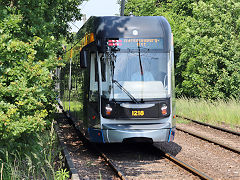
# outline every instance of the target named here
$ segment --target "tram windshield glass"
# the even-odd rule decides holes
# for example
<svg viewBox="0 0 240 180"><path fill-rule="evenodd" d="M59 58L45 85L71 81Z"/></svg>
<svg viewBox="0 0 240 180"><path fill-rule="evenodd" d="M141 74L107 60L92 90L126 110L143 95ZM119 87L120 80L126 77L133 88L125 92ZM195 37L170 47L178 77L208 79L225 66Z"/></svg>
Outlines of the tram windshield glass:
<svg viewBox="0 0 240 180"><path fill-rule="evenodd" d="M168 53L164 53L160 50L164 48L163 47L162 39L155 39L154 41L146 40L148 42L142 42L138 38L137 40L133 39L130 43L124 44L124 39L120 41L123 42L108 42L109 50L105 55L101 62L106 61L104 62L105 66L104 71L102 69L102 76L106 76L103 79L103 96L110 100L114 99L123 101L136 100L146 100L164 98L168 97L168 63L169 57ZM119 44L114 45L114 43L119 43Z"/></svg>

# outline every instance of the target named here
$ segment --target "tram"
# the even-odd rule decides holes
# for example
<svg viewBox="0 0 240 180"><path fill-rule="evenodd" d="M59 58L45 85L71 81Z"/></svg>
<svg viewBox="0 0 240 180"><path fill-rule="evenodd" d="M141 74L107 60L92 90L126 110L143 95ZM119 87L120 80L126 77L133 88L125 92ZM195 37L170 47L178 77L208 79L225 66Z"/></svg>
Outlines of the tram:
<svg viewBox="0 0 240 180"><path fill-rule="evenodd" d="M79 129L91 142L100 143L119 143L127 141L150 142L160 142L173 141L176 127L175 116L174 58L173 37L169 23L163 16L147 16L143 17L127 16L103 16L101 17L90 17L76 35L75 41L72 46L69 62L61 69L60 80L60 98L64 109L69 115L73 117L75 124Z"/></svg>

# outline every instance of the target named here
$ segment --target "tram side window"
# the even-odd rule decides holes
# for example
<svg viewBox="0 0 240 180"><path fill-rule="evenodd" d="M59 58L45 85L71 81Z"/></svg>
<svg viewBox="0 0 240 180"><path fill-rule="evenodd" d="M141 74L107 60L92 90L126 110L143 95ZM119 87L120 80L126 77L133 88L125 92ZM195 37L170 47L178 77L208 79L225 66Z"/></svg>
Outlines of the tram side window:
<svg viewBox="0 0 240 180"><path fill-rule="evenodd" d="M102 81L105 82L106 80L106 71L105 73L106 70L105 65L106 67L106 63L104 61L103 55L100 59L102 60L100 60L101 64L101 69ZM95 76L95 81L98 82L98 75L99 75L98 71L98 67L97 60L95 62L95 73L96 71Z"/></svg>
<svg viewBox="0 0 240 180"><path fill-rule="evenodd" d="M98 82L98 70L97 57L96 59L95 57L94 63L95 69L95 73L94 71L95 75L95 82ZM94 56L96 57L96 55Z"/></svg>
<svg viewBox="0 0 240 180"><path fill-rule="evenodd" d="M101 69L102 81L105 82L106 82L106 64L104 60L104 58L102 55L101 59L100 63L101 61Z"/></svg>
<svg viewBox="0 0 240 180"><path fill-rule="evenodd" d="M98 97L99 93L98 92L98 73L97 58L96 53L91 53L90 71L90 83L89 100L91 102L96 102L98 101Z"/></svg>
<svg viewBox="0 0 240 180"><path fill-rule="evenodd" d="M111 66L109 62L109 59L102 54L100 61L101 59L101 66L102 82L102 92L104 98L109 97L109 94L111 90Z"/></svg>

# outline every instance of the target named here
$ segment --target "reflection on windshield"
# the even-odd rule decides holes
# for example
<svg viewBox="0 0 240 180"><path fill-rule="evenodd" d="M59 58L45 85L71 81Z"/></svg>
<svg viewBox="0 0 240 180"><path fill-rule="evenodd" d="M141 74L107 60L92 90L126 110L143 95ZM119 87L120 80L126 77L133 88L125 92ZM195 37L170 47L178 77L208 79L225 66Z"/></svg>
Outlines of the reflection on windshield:
<svg viewBox="0 0 240 180"><path fill-rule="evenodd" d="M117 57L114 70L114 79L118 80L119 81L140 81L141 79L141 71L139 67L139 62L138 53L116 53ZM142 65L144 80L145 81L162 81L162 83L164 83L164 79L167 74L167 54L159 53L141 53Z"/></svg>
<svg viewBox="0 0 240 180"><path fill-rule="evenodd" d="M147 51L142 50L140 56L141 56L142 70L142 75L141 73L141 69L139 65L139 54L137 51L131 52L132 51L124 52L117 52L113 54L116 58L113 64L106 69L112 77L109 76L108 81L104 82L106 85L103 84L103 94L106 98L115 99L127 100L131 99L122 89L117 87L115 83L112 83L111 79L113 78L115 80L135 98L138 99L146 99L165 98L167 97L168 83L167 71L168 69L168 53L154 53ZM104 86L111 87L104 89ZM112 73L110 72L112 68Z"/></svg>
<svg viewBox="0 0 240 180"><path fill-rule="evenodd" d="M118 81L114 80L113 79L113 83L115 83L127 96L128 94L128 96L133 102L138 103L139 103L135 98L135 97L131 95L132 94L128 92Z"/></svg>

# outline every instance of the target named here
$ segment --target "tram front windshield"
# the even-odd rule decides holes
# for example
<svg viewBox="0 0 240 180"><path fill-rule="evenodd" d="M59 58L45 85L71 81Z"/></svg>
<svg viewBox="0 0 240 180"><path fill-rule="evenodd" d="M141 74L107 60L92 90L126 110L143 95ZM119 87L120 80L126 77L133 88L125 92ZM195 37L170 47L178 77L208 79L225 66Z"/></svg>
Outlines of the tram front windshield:
<svg viewBox="0 0 240 180"><path fill-rule="evenodd" d="M145 101L157 99L164 98L168 97L168 66L169 54L161 51L163 47L162 40L160 39L152 39L152 41L144 39L136 39L129 43L123 43L125 39L123 39L120 47L116 42L114 47L109 46L109 52L107 52L103 61L105 61L105 72L106 72L103 84L103 96L109 100L130 101ZM148 41L144 45L144 41Z"/></svg>

